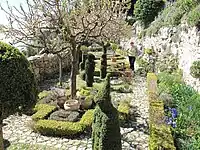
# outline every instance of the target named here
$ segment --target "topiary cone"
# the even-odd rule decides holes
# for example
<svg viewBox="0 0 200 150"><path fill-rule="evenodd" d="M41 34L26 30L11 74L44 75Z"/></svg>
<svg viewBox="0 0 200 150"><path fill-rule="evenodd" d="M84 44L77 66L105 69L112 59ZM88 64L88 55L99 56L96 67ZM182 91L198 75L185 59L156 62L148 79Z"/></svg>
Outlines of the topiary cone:
<svg viewBox="0 0 200 150"><path fill-rule="evenodd" d="M110 89L110 75L111 74L107 75L104 85L102 88L102 90L98 93L94 115L94 119L92 127L92 149L95 150L122 150L121 138L119 122L119 118L117 109L114 107L113 106L111 102Z"/></svg>

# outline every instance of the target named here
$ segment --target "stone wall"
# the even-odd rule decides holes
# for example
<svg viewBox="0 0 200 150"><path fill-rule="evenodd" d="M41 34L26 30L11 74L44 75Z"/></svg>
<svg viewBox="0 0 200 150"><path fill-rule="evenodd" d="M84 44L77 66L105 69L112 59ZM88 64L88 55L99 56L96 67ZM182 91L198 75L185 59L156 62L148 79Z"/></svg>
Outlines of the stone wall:
<svg viewBox="0 0 200 150"><path fill-rule="evenodd" d="M40 82L47 78L48 77L53 75L59 72L59 64L58 57L56 55L50 54L43 54L41 55L37 55L29 57L28 59L32 66L33 70L35 74L35 76L38 82ZM63 70L66 70L70 68L70 62L71 62L69 58L71 57L67 56L66 56L65 60L64 58L62 64Z"/></svg>
<svg viewBox="0 0 200 150"><path fill-rule="evenodd" d="M139 35L142 30L142 29L139 25L135 24L133 36L131 40L134 41L137 45L140 43L142 44L144 48L152 48L157 51L160 55L164 53L162 52L170 51L174 54L178 56L179 62L179 68L183 70L183 77L185 82L189 85L190 85L200 92L200 80L198 79L193 78L190 74L190 67L193 61L198 60L200 60L200 31L195 27L190 27L185 24L181 24L180 26L176 27L167 28L167 27L160 29L157 35L150 36L145 36L144 38L140 39L139 39L137 35ZM126 45L131 42L129 40Z"/></svg>

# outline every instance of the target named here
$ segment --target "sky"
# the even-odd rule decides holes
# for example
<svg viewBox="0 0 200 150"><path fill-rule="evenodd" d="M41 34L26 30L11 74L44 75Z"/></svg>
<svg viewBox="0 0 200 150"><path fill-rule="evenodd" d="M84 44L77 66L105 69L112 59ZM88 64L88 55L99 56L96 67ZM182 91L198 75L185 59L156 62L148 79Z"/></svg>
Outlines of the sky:
<svg viewBox="0 0 200 150"><path fill-rule="evenodd" d="M25 5L26 4L26 0L4 0L0 0L1 5L5 8L7 8L6 5L7 7L6 2L7 1L8 1L9 5L19 7L21 2L22 5ZM6 25L8 22L6 16L6 15L0 8L0 24L2 24Z"/></svg>

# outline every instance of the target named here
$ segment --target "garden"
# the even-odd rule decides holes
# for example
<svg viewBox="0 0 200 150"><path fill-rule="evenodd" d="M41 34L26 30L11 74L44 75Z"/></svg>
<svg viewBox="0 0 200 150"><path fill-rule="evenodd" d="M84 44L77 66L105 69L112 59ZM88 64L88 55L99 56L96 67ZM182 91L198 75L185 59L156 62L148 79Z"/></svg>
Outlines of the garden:
<svg viewBox="0 0 200 150"><path fill-rule="evenodd" d="M135 63L135 70L130 69L130 63L128 57L128 51L130 47L126 48L126 41L130 45L132 37L137 38L134 42L145 42L147 37L153 38L160 32L160 28L168 26L177 26L183 21L192 26L199 32L199 1L184 0L184 2L179 0L173 3L161 0L139 0L135 2L126 3L122 2L118 3L108 1L100 2L93 1L76 2L72 4L62 0L35 0L31 3L27 1L28 8L27 12L22 5L18 8L7 5L9 12L0 3L0 8L6 13L9 19L9 26L0 26L0 31L13 39L13 43L0 42L0 150L14 150L18 149L27 150L42 150L46 149L63 150L69 149L86 150L166 150L200 150L200 92L188 82L185 75L189 69L189 77L199 84L200 76L200 61L195 59L189 62L183 61L187 66L186 70L181 70L182 50L176 54L167 45L160 47L154 47L145 43L141 48L134 47L137 52ZM137 20L142 29L139 34L134 34L131 24ZM32 56L46 56L31 62L27 57ZM177 37L173 35L169 43L175 42L178 50ZM26 51L17 48L16 43L24 45ZM55 57L55 62L44 61L50 57ZM132 13L131 19L125 12L128 7L128 13ZM52 66L56 69L49 73ZM65 65L66 59L71 64ZM18 13L13 13L14 8ZM195 52L199 50L197 47Z"/></svg>

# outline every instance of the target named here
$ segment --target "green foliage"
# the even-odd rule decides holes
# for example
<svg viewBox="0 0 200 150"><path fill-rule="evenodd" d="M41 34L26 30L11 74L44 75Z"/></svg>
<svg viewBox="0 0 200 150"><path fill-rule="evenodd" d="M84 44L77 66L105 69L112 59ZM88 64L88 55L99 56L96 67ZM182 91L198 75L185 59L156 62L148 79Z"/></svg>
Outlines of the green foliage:
<svg viewBox="0 0 200 150"><path fill-rule="evenodd" d="M146 52L144 53L150 55L153 54L154 50L153 52L153 49L147 48L144 50Z"/></svg>
<svg viewBox="0 0 200 150"><path fill-rule="evenodd" d="M94 110L95 109L89 109L91 110L87 110L82 117L80 121L80 124L82 124L86 126L86 127L90 127L91 128L93 120Z"/></svg>
<svg viewBox="0 0 200 150"><path fill-rule="evenodd" d="M200 61L195 61L191 64L193 65L190 67L190 72L191 76L195 78L199 78L200 80Z"/></svg>
<svg viewBox="0 0 200 150"><path fill-rule="evenodd" d="M82 51L84 52L82 53L86 53L89 49L87 46L83 45L82 45L80 49Z"/></svg>
<svg viewBox="0 0 200 150"><path fill-rule="evenodd" d="M187 19L188 24L192 26L199 26L200 24L200 5L198 5L198 6L189 12Z"/></svg>
<svg viewBox="0 0 200 150"><path fill-rule="evenodd" d="M0 97L1 103L0 105L3 105L4 109L3 115L4 113L5 117L6 117L11 114L16 113L14 112L19 111L19 107L21 107L20 110L21 111L29 109L33 106L34 106L37 101L37 88L35 79L29 63L25 56L16 48L12 47L12 46L2 42L0 42L0 85L1 83L0 90Z"/></svg>
<svg viewBox="0 0 200 150"><path fill-rule="evenodd" d="M110 75L107 75L106 80L103 87L101 91L99 91L98 97L97 104L95 108L94 117L94 121L92 127L92 149L95 150L121 150L122 148L121 141L121 137L119 123L118 111L113 106L111 102L110 91Z"/></svg>
<svg viewBox="0 0 200 150"><path fill-rule="evenodd" d="M173 102L176 107L182 106L181 105L186 103L194 94L196 94L195 90L191 87L184 84L173 84L173 86L171 88L171 93L174 99L174 101Z"/></svg>
<svg viewBox="0 0 200 150"><path fill-rule="evenodd" d="M80 95L83 96L89 96L90 95L90 91L83 88L80 90Z"/></svg>
<svg viewBox="0 0 200 150"><path fill-rule="evenodd" d="M85 80L88 87L92 87L93 86L94 78L95 64L94 59L95 61L95 56L92 54L88 54L88 59L86 60L85 67Z"/></svg>
<svg viewBox="0 0 200 150"><path fill-rule="evenodd" d="M142 58L140 58L136 60L137 63L140 69L141 67L141 70L138 70L138 73L144 73L145 75L145 77L148 72L152 72L153 71L153 67L151 63L146 60Z"/></svg>
<svg viewBox="0 0 200 150"><path fill-rule="evenodd" d="M173 74L171 74L163 73L159 75L159 88L163 88L165 92L169 92L172 96L172 106L169 107L177 108L178 116L176 120L176 128L173 128L174 135L176 143L177 148L180 149L198 149L199 147L198 141L199 143L200 127L199 117L200 111L199 109L200 105L200 95L193 88L189 86L184 84L180 79L180 78Z"/></svg>
<svg viewBox="0 0 200 150"><path fill-rule="evenodd" d="M141 21L145 26L149 25L152 21L154 21L155 18L158 14L163 8L165 3L164 2L163 0L138 0L134 6L134 12L136 19Z"/></svg>
<svg viewBox="0 0 200 150"><path fill-rule="evenodd" d="M112 50L116 51L117 48L118 50L118 45L115 43L111 43L111 46Z"/></svg>
<svg viewBox="0 0 200 150"><path fill-rule="evenodd" d="M87 110L79 122L67 122L52 120L39 120L36 122L35 123L33 128L35 131L40 133L44 135L53 136L74 136L78 134L80 134L87 130L89 128L91 128L93 119L94 110Z"/></svg>
<svg viewBox="0 0 200 150"><path fill-rule="evenodd" d="M101 58L101 62L100 75L101 79L104 79L106 77L107 71L107 55L105 54L103 54Z"/></svg>
<svg viewBox="0 0 200 150"><path fill-rule="evenodd" d="M51 92L45 90L41 92L38 94L38 96L40 100L48 96L50 93Z"/></svg>
<svg viewBox="0 0 200 150"><path fill-rule="evenodd" d="M45 119L50 113L54 112L57 108L54 106L49 105L45 104L37 104L34 109L35 112L36 110L36 113L32 115L32 119L34 120Z"/></svg>
<svg viewBox="0 0 200 150"><path fill-rule="evenodd" d="M167 72L171 73L176 71L178 68L178 57L171 53L171 52L167 52L161 56L158 60L156 64L159 71L162 72Z"/></svg>
<svg viewBox="0 0 200 150"><path fill-rule="evenodd" d="M130 113L131 106L130 105L130 101L120 101L119 105L118 106L119 117L120 123L121 124L126 123L124 122L128 121Z"/></svg>
<svg viewBox="0 0 200 150"><path fill-rule="evenodd" d="M171 134L171 131L169 126L165 124L164 119L165 116L164 111L164 105L162 101L158 100L158 95L155 93L157 93L156 89L157 88L152 88L152 83L154 83L154 81L157 81L157 77L156 75L152 73L148 73L147 77L148 91L148 96L150 104L149 113L149 128L150 132L149 147L150 150L154 150L165 149L175 150L173 138ZM154 86L156 87L156 85Z"/></svg>
<svg viewBox="0 0 200 150"><path fill-rule="evenodd" d="M177 0L177 1L173 3L173 4L166 7L161 13L156 20L152 23L148 29L146 29L146 35L151 36L149 35L157 34L160 28L161 28L164 26L176 26L180 24L181 22L181 20L183 20L187 19L188 24L194 26L199 26L199 10L200 2L197 0Z"/></svg>
<svg viewBox="0 0 200 150"><path fill-rule="evenodd" d="M175 84L183 83L182 76L181 74L175 73L169 74L171 73L164 72L162 72L158 74L158 81L159 93L163 92L168 93L170 93L172 86Z"/></svg>
<svg viewBox="0 0 200 150"><path fill-rule="evenodd" d="M130 109L130 104L129 103L131 102L125 101L120 101L118 108L118 111L121 113L127 114L128 116Z"/></svg>
<svg viewBox="0 0 200 150"><path fill-rule="evenodd" d="M42 135L59 136L73 136L79 134L77 133L82 133L84 130L84 126L82 124L74 122L67 122L52 120L39 120L35 123L34 128L34 130L42 134Z"/></svg>
<svg viewBox="0 0 200 150"><path fill-rule="evenodd" d="M151 124L150 131L149 149L150 150L157 150L162 149L175 150L176 148L174 146L173 137L172 139L171 132L169 126L163 125Z"/></svg>

